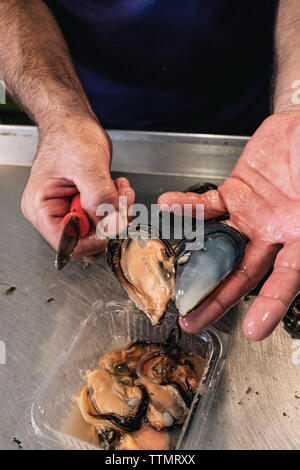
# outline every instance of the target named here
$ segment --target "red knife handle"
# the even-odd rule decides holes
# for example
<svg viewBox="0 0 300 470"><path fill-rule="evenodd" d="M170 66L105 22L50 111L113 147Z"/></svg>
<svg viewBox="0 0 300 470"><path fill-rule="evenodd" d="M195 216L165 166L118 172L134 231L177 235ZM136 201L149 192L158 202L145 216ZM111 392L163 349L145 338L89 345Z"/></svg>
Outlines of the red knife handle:
<svg viewBox="0 0 300 470"><path fill-rule="evenodd" d="M71 202L70 211L64 218L62 224L64 227L71 217L75 217L78 219L79 225L80 238L84 238L89 232L90 228L90 223L88 215L86 211L82 208L80 198L80 194L78 193L73 197ZM78 235L73 228L69 224L68 231L68 235L72 237L76 238Z"/></svg>

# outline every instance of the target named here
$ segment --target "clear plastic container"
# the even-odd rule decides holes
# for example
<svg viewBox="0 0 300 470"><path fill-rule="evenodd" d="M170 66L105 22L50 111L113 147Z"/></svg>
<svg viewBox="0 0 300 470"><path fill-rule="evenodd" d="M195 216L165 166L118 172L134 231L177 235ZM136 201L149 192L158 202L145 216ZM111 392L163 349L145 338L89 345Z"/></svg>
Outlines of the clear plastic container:
<svg viewBox="0 0 300 470"><path fill-rule="evenodd" d="M69 420L74 395L85 386L85 374L87 370L91 370L98 367L98 361L101 356L110 351L123 346L136 339L162 342L174 326L174 316L171 312L167 313L161 325L153 327L144 315L133 307L129 301L116 303L112 302L105 303L99 301L94 304L69 344L59 357L54 368L45 378L35 395L30 410L30 420L34 430L35 438L44 448L53 449L100 449L85 440L81 433L77 432L75 424L70 425ZM214 395L223 365L231 343L231 339L227 334L212 327L196 335L192 335L182 332L181 344L184 351L199 354L207 361L206 370L195 397L189 414L181 430L176 443L176 449L193 450L200 448L202 432L204 431L208 412Z"/></svg>

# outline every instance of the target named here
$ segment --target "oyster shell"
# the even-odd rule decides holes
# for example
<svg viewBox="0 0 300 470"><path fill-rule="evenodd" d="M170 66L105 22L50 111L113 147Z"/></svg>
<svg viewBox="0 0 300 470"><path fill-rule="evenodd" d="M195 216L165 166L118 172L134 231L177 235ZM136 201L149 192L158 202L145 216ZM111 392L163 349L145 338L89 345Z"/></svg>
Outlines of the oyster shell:
<svg viewBox="0 0 300 470"><path fill-rule="evenodd" d="M158 238L121 238L108 241L107 258L117 278L129 296L135 303L148 317L153 325L157 325L165 312L170 299L174 300L179 315L183 317L187 315L194 309L238 266L244 254L245 241L238 231L224 223L209 223L204 225L204 245L197 249L190 249L190 243L185 238L173 249L166 240ZM151 232L151 228L139 229L144 235Z"/></svg>
<svg viewBox="0 0 300 470"><path fill-rule="evenodd" d="M300 295L298 295L294 300L291 305L286 314L283 318L284 327L286 331L290 334L292 338L299 339L300 339Z"/></svg>
<svg viewBox="0 0 300 470"><path fill-rule="evenodd" d="M225 224L207 224L205 227L203 248L189 251L187 241L183 241L178 248L177 255L178 260L174 292L176 306L180 316L185 316L193 310L212 292L221 284L224 280L238 265L242 259L244 252L244 239L235 229Z"/></svg>

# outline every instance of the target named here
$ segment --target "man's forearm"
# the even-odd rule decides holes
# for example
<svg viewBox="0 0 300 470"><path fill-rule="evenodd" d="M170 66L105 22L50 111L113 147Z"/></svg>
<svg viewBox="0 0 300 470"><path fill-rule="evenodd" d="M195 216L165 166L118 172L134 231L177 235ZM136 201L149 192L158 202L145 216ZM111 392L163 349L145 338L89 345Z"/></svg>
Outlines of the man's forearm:
<svg viewBox="0 0 300 470"><path fill-rule="evenodd" d="M275 30L275 61L274 84L273 106L274 112L282 111L296 106L300 106L295 98L296 87L300 86L300 4L299 0L280 0L277 15L277 20Z"/></svg>
<svg viewBox="0 0 300 470"><path fill-rule="evenodd" d="M12 96L25 110L41 129L56 122L61 118L65 119L69 116L84 115L93 115L84 91L74 69L67 45L53 15L42 0L0 0L0 80L4 81L8 91Z"/></svg>

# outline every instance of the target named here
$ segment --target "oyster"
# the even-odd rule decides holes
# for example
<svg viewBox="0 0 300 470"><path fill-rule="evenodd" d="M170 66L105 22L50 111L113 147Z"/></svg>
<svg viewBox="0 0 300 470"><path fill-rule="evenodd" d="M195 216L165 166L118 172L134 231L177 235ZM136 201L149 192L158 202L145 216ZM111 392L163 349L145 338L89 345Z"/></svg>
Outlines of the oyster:
<svg viewBox="0 0 300 470"><path fill-rule="evenodd" d="M147 393L142 385L133 385L131 377L125 376L119 377L111 374L105 370L96 370L87 374L87 378L88 386L80 394L77 399L78 404L85 420L89 423L106 429L111 428L118 430L131 431L139 429L141 423L141 419L146 415L148 397Z"/></svg>
<svg viewBox="0 0 300 470"><path fill-rule="evenodd" d="M171 246L160 239L146 238L148 239L136 238L132 238L129 236L125 239L110 240L107 251L109 261L116 276L130 297L136 304L150 319L153 325L157 324L164 312L169 301L173 296L175 277L175 254Z"/></svg>
<svg viewBox="0 0 300 470"><path fill-rule="evenodd" d="M182 391L178 383L162 385L148 382L144 385L150 398L146 416L147 422L154 428L159 431L172 429L175 425L183 423L187 416L191 402L182 392Z"/></svg>
<svg viewBox="0 0 300 470"><path fill-rule="evenodd" d="M166 431L156 432L158 431L145 423L143 423L140 429L130 434L124 434L120 437L119 442L115 442L114 450L166 450L170 449L170 434Z"/></svg>
<svg viewBox="0 0 300 470"><path fill-rule="evenodd" d="M136 373L146 388L147 388L147 382L163 385L170 383L179 388L184 399L187 404L193 394L196 390L200 378L203 371L199 367L199 359L195 361L195 359L188 355L185 355L181 352L179 356L177 349L170 353L164 347L159 351L155 350L146 352L140 359L136 365Z"/></svg>
<svg viewBox="0 0 300 470"><path fill-rule="evenodd" d="M129 296L135 303L148 317L153 325L157 325L165 312L169 301L173 298L179 315L184 317L194 309L235 269L242 259L244 252L245 241L237 230L223 223L207 223L204 227L204 245L198 249L190 249L190 244L185 238L174 248L165 240L158 238L134 238L130 236L109 241L107 249L107 259L114 273ZM139 228L136 232L142 232L143 237L152 230L148 228Z"/></svg>
<svg viewBox="0 0 300 470"><path fill-rule="evenodd" d="M106 449L126 450L149 449L170 449L170 438L169 431L184 423L188 413L204 369L203 360L199 357L183 353L178 345L174 345L175 337L172 331L168 340L163 344L157 344L137 341L123 349L108 354L101 358L99 362L101 368L86 374L87 385L76 397L78 406L85 421L92 426L100 446ZM128 361L129 368L123 368Z"/></svg>
<svg viewBox="0 0 300 470"><path fill-rule="evenodd" d="M156 430L145 423L143 423L140 429L132 434L128 434L124 435L124 437L120 439L120 443L116 446L116 450L168 450L170 447L170 438L169 433L164 431L158 432Z"/></svg>
<svg viewBox="0 0 300 470"><path fill-rule="evenodd" d="M158 352L157 350L147 351L139 360L136 367L137 382L143 385L147 391L149 398L148 410L146 414L146 418L150 425L158 430L167 429L172 429L175 425L183 423L186 417L203 371L197 367L193 365L194 357L184 354L176 347L172 348L172 345L164 345ZM199 363L199 359L195 361Z"/></svg>
<svg viewBox="0 0 300 470"><path fill-rule="evenodd" d="M107 370L110 374L123 375L129 375L133 374L136 370L137 364L142 356L147 352L151 352L151 357L153 356L153 352L161 350L161 346L156 344L138 341L134 341L125 348L121 350L106 354L104 357L99 360L99 364Z"/></svg>

